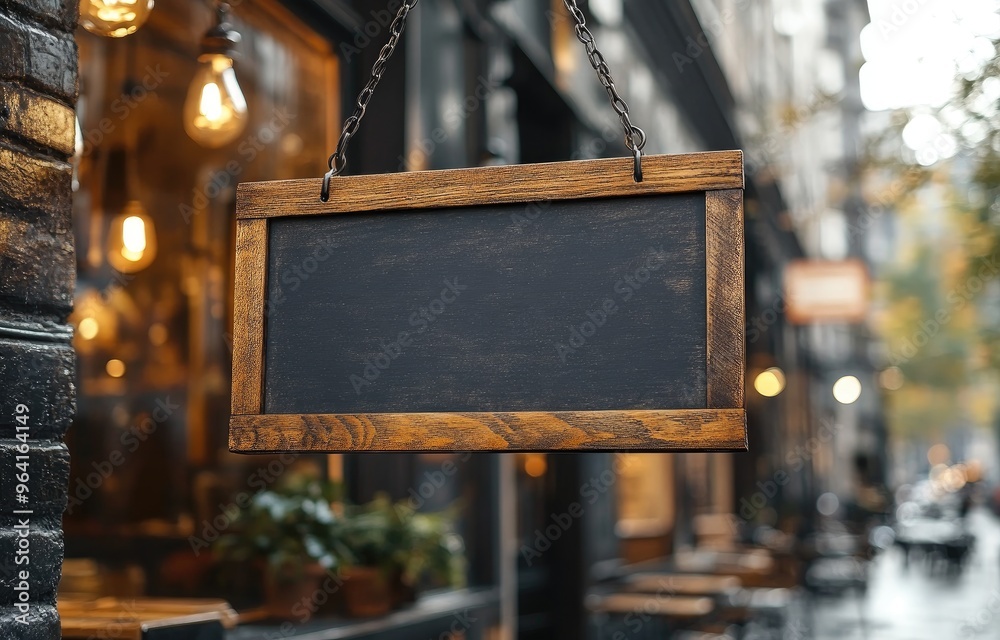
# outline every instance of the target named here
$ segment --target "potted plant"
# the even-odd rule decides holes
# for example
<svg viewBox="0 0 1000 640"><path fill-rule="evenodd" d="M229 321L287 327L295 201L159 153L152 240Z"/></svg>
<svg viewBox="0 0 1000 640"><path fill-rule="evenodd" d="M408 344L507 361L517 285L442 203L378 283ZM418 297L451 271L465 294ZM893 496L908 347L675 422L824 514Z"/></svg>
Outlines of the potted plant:
<svg viewBox="0 0 1000 640"><path fill-rule="evenodd" d="M312 596L326 573L338 569L341 563L334 544L339 518L331 507L329 490L316 481L292 482L282 487L257 493L232 523L233 532L219 537L214 547L217 557L224 563L259 565L264 575L265 606L269 614L278 617L288 617L294 604Z"/></svg>
<svg viewBox="0 0 1000 640"><path fill-rule="evenodd" d="M293 477L281 486L257 493L233 523L232 532L219 538L214 547L219 560L244 567L261 564L267 611L277 617L287 617L296 603L312 597L325 573L338 570L339 597L348 615L364 617L381 615L403 602L412 601L419 587L463 587L465 572L464 544L453 530L454 513L419 513L404 502L393 503L383 495L364 505L345 505L338 503L335 488L308 477Z"/></svg>
<svg viewBox="0 0 1000 640"><path fill-rule="evenodd" d="M368 504L348 507L339 526L336 545L344 566L344 599L348 615L378 615L403 602L412 601L421 585L458 587L464 585L465 568L464 547L461 539L453 530L454 517L448 512L427 514L417 512L405 502L393 503L383 495Z"/></svg>

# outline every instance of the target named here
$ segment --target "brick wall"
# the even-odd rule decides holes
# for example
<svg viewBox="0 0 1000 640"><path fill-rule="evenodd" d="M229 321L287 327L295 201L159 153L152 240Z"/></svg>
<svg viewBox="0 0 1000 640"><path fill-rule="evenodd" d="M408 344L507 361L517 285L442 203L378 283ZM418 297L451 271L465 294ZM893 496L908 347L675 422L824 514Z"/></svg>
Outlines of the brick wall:
<svg viewBox="0 0 1000 640"><path fill-rule="evenodd" d="M75 0L0 0L0 640L30 638L56 638L60 636L55 600L63 551L61 521L67 498L69 458L62 439L74 412L74 355L66 319L71 307L75 273L71 212L71 169L68 161L74 146L73 108L77 90L77 52L73 34L78 8ZM25 468L17 469L19 450L17 404L27 405L28 504L18 504L14 491ZM29 570L27 617L22 616L19 572ZM31 509L26 537L21 537L18 521L26 516L13 511ZM29 564L15 564L17 551L27 546Z"/></svg>

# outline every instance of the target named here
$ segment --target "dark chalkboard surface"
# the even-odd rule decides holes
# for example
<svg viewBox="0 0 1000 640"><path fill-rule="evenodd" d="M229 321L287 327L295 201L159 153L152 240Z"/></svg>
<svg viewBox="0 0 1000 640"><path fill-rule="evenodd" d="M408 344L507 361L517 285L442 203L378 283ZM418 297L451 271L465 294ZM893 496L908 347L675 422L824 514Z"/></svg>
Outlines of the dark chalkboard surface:
<svg viewBox="0 0 1000 640"><path fill-rule="evenodd" d="M274 220L269 233L267 340L265 358L265 413L360 413L445 411L549 411L619 409L681 409L706 405L706 325L690 321L705 314L705 197L701 193L628 198L331 216Z"/></svg>
<svg viewBox="0 0 1000 640"><path fill-rule="evenodd" d="M237 195L231 450L241 452L303 451L574 450L745 450L744 382L743 172L740 152L643 157L643 180L633 180L633 158L335 178L328 201L320 198L318 179L240 184Z"/></svg>

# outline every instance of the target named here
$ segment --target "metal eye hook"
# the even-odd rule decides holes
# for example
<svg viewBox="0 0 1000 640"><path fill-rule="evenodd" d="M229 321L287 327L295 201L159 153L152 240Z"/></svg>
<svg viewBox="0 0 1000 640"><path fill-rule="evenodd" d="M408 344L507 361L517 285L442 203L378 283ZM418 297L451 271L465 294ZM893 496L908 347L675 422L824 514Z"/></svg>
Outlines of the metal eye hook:
<svg viewBox="0 0 1000 640"><path fill-rule="evenodd" d="M326 203L329 199L329 195L331 180L334 176L339 175L346 167L346 154L333 153L328 160L329 170L324 176L322 184L320 200Z"/></svg>
<svg viewBox="0 0 1000 640"><path fill-rule="evenodd" d="M646 133L640 128L632 125L631 130L631 135L627 138L626 143L632 150L634 163L633 170L633 177L635 182L639 183L643 181L643 175L641 163L642 153L642 149L645 145L646 141Z"/></svg>
<svg viewBox="0 0 1000 640"><path fill-rule="evenodd" d="M640 147L637 145L633 147L633 158L634 162L633 173L634 182L639 183L643 182L643 175L641 161L642 155Z"/></svg>

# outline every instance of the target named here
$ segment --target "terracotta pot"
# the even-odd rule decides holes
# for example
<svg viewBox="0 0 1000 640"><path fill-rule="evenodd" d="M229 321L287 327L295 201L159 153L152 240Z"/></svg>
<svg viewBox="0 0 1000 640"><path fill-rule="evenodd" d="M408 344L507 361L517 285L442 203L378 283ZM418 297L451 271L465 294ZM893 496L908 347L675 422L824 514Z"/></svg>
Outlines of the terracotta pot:
<svg viewBox="0 0 1000 640"><path fill-rule="evenodd" d="M384 615L389 612L393 604L391 590L387 579L382 570L374 567L351 567L344 570L342 574L344 581L341 590L346 614L353 617L371 617Z"/></svg>
<svg viewBox="0 0 1000 640"><path fill-rule="evenodd" d="M318 590L321 582L327 574L325 569L317 563L313 563L298 569L270 569L266 572L265 593L265 608L269 616L281 619L287 619L293 617L293 608L301 602L308 609Z"/></svg>

